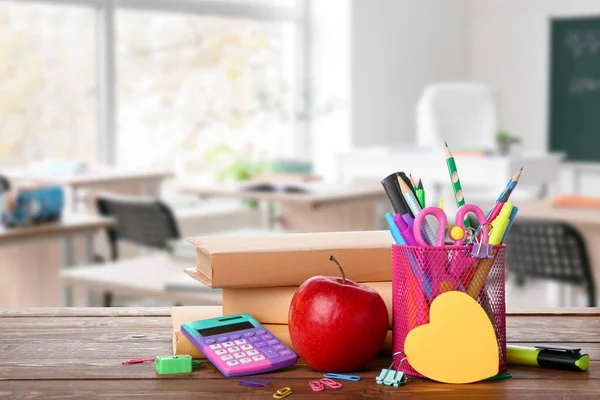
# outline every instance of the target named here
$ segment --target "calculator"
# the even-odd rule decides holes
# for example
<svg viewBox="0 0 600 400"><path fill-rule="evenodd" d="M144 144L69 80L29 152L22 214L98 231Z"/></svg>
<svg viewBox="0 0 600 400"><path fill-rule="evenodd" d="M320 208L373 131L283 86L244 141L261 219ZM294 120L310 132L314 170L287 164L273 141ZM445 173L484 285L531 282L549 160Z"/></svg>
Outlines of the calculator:
<svg viewBox="0 0 600 400"><path fill-rule="evenodd" d="M280 369L295 364L297 360L297 355L275 337L249 314L243 313L216 318L195 321L182 324L181 331L207 358L224 375L228 377L242 376L261 373Z"/></svg>

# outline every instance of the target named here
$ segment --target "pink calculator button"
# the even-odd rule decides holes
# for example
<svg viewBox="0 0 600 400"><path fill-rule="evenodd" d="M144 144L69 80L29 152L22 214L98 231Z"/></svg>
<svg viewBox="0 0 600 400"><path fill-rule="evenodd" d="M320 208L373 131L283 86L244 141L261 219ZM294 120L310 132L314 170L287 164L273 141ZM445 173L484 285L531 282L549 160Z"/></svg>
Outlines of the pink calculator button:
<svg viewBox="0 0 600 400"><path fill-rule="evenodd" d="M212 344L216 342L214 339L209 339L205 341L205 344L209 344L208 345Z"/></svg>
<svg viewBox="0 0 600 400"><path fill-rule="evenodd" d="M267 346L266 342L257 342L259 343L255 343L255 345L258 349L259 348Z"/></svg>
<svg viewBox="0 0 600 400"><path fill-rule="evenodd" d="M228 338L227 336L224 336L220 337L216 340L219 342L225 342L229 339Z"/></svg>
<svg viewBox="0 0 600 400"><path fill-rule="evenodd" d="M250 356L258 355L258 351L256 350L249 350L248 352L247 350L247 355Z"/></svg>
<svg viewBox="0 0 600 400"><path fill-rule="evenodd" d="M237 334L233 334L235 335L231 335L230 338L231 340L235 340L240 338L241 336Z"/></svg>
<svg viewBox="0 0 600 400"><path fill-rule="evenodd" d="M252 331L244 333L244 337L251 337L255 335L255 332Z"/></svg>
<svg viewBox="0 0 600 400"><path fill-rule="evenodd" d="M248 339L252 342L257 342L263 340L258 336L253 336L255 337L251 337Z"/></svg>

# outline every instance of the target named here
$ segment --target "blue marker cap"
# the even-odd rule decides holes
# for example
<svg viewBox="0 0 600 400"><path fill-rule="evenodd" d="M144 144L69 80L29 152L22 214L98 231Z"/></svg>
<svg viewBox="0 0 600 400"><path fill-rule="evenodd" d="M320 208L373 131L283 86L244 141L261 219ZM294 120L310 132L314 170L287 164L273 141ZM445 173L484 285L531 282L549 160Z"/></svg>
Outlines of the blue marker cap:
<svg viewBox="0 0 600 400"><path fill-rule="evenodd" d="M402 245L406 245L406 243L402 236L398 227L395 223L393 219L393 216L391 212L385 213L385 217L389 225L389 229L393 238L396 243Z"/></svg>

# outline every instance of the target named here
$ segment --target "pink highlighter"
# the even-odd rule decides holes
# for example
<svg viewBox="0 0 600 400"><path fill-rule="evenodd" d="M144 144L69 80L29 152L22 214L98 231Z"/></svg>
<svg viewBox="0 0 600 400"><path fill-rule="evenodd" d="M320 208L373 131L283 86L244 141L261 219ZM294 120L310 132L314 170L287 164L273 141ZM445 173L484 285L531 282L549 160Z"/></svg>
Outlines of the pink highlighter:
<svg viewBox="0 0 600 400"><path fill-rule="evenodd" d="M408 246L416 246L417 244L412 229L402 217L400 214L395 214L393 218L400 231L401 235L405 241Z"/></svg>

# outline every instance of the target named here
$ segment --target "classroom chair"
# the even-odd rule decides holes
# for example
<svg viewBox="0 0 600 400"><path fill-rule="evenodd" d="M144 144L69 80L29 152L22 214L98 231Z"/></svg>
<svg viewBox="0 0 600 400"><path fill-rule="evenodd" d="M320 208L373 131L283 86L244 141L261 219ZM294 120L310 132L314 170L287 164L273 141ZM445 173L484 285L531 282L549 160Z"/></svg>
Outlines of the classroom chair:
<svg viewBox="0 0 600 400"><path fill-rule="evenodd" d="M2 193L10 190L11 189L11 185L9 179L2 175L0 175L0 193Z"/></svg>
<svg viewBox="0 0 600 400"><path fill-rule="evenodd" d="M517 285L524 285L525 279L529 278L556 281L562 284L570 284L584 288L586 292L588 307L596 307L596 290L587 250L586 245L580 232L570 224L558 221L526 219L516 219L512 226L506 239L507 253L506 266L508 274L515 274Z"/></svg>
<svg viewBox="0 0 600 400"><path fill-rule="evenodd" d="M423 92L418 102L416 119L417 131L417 142L420 147L438 149L443 149L445 140L455 150L464 148L495 151L495 137L498 126L498 116L496 95L492 89L482 84L474 82L459 82L441 82L427 86Z"/></svg>
<svg viewBox="0 0 600 400"><path fill-rule="evenodd" d="M153 249L166 250L168 245L169 241L180 238L180 232L175 218L170 208L163 202L159 200L149 200L132 197L100 195L96 198L97 209L101 215L114 218L117 222L115 227L107 229L107 235L110 247L111 261L117 261L119 257L118 242L124 241ZM112 306L113 296L107 291L104 295L104 307Z"/></svg>

